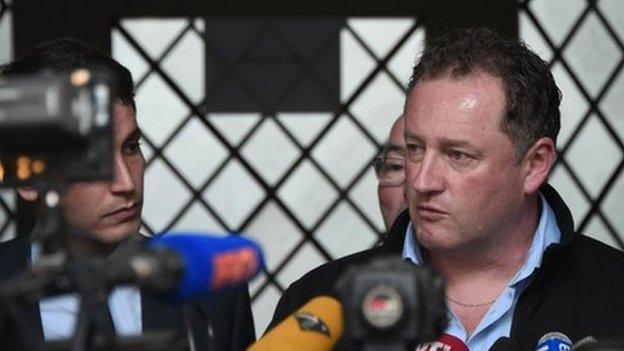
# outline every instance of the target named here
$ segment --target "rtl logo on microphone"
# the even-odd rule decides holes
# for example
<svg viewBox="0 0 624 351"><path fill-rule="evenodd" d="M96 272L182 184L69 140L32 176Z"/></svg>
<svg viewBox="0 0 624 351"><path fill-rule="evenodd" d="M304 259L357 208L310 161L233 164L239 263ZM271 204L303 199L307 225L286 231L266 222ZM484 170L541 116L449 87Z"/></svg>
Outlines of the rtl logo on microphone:
<svg viewBox="0 0 624 351"><path fill-rule="evenodd" d="M256 251L251 248L245 247L233 252L227 252L215 255L213 261L214 272L211 284L211 289L220 289L227 286L236 284L247 280L254 276L260 261Z"/></svg>
<svg viewBox="0 0 624 351"><path fill-rule="evenodd" d="M438 341L433 341L435 342L426 343L422 344L417 347L416 351L452 351L451 346L449 345L443 344L442 342Z"/></svg>

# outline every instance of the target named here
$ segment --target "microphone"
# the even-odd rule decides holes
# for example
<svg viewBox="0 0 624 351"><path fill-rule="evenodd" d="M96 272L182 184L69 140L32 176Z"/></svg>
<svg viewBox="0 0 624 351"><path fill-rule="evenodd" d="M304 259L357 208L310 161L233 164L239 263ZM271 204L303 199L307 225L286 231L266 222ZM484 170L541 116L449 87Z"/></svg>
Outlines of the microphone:
<svg viewBox="0 0 624 351"><path fill-rule="evenodd" d="M146 249L125 258L117 268L121 266L120 271L111 270L112 281L118 282L136 283L150 291L174 302L181 302L245 284L259 273L264 267L264 261L261 249L254 241L241 236L216 237L198 233L169 233L150 240L147 245Z"/></svg>
<svg viewBox="0 0 624 351"><path fill-rule="evenodd" d="M575 350L582 349L589 345L594 344L598 341L594 336L589 335L577 341L573 346L571 350Z"/></svg>
<svg viewBox="0 0 624 351"><path fill-rule="evenodd" d="M490 349L490 351L517 351L519 348L518 344L513 340L508 337L501 337L494 343Z"/></svg>
<svg viewBox="0 0 624 351"><path fill-rule="evenodd" d="M551 332L544 335L538 342L537 346L536 351L569 351L572 349L572 345L571 341L565 334L558 332Z"/></svg>
<svg viewBox="0 0 624 351"><path fill-rule="evenodd" d="M598 340L592 336L587 336L574 344L572 350L575 351L620 351L624 350L624 340L619 339L619 340L614 339L608 340Z"/></svg>
<svg viewBox="0 0 624 351"><path fill-rule="evenodd" d="M341 304L335 299L328 296L320 296L311 300L249 347L246 351L270 351L274 350L287 351L293 350L302 351L319 351L332 350L343 333L343 313Z"/></svg>
<svg viewBox="0 0 624 351"><path fill-rule="evenodd" d="M429 342L421 344L417 347L416 351L469 351L469 349L465 343L460 339L454 336L449 334L444 333L440 335L437 341ZM509 351L514 351L512 350L503 349Z"/></svg>

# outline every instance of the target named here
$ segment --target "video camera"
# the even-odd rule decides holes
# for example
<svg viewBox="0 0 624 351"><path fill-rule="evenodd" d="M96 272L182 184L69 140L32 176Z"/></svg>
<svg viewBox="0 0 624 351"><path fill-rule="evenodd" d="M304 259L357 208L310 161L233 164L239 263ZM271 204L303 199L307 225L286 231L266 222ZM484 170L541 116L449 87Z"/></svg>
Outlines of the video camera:
<svg viewBox="0 0 624 351"><path fill-rule="evenodd" d="M80 68L66 73L47 71L37 74L12 77L0 77L0 186L30 186L50 182L64 185L71 182L80 181L106 180L112 177L112 100L115 95L111 76L101 71Z"/></svg>
<svg viewBox="0 0 624 351"><path fill-rule="evenodd" d="M418 344L435 340L442 332L447 324L446 306L444 298L444 278L430 267L425 266L421 267L406 262L398 257L381 257L367 264L350 267L339 279L336 288L339 292L344 309L345 323L344 342L352 348L371 351L384 350L414 350Z"/></svg>

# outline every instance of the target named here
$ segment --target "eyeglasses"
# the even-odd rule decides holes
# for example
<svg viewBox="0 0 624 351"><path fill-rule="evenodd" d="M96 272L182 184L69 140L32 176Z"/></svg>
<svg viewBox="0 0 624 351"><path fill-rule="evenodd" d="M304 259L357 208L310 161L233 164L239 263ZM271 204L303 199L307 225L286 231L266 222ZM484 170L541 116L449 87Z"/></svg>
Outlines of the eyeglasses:
<svg viewBox="0 0 624 351"><path fill-rule="evenodd" d="M405 159L401 158L379 157L373 160L372 162L379 184L385 186L398 186L403 184L405 180Z"/></svg>

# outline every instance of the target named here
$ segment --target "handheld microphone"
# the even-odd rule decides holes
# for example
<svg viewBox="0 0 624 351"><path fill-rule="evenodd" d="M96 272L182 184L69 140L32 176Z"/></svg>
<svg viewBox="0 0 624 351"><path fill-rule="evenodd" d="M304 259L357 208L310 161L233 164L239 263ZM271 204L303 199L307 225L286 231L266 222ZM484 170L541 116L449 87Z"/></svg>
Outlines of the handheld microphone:
<svg viewBox="0 0 624 351"><path fill-rule="evenodd" d="M558 332L551 332L544 335L538 342L537 346L536 351L569 351L572 349L572 345L571 341L565 334Z"/></svg>
<svg viewBox="0 0 624 351"><path fill-rule="evenodd" d="M624 340L613 340L615 339L607 340L598 340L592 336L587 336L574 344L572 350L575 351L624 351Z"/></svg>
<svg viewBox="0 0 624 351"><path fill-rule="evenodd" d="M326 296L320 296L311 300L275 327L259 340L248 348L247 351L270 351L274 350L287 351L295 350L300 351L319 351L332 350L343 333L343 317L342 306L336 299Z"/></svg>
<svg viewBox="0 0 624 351"><path fill-rule="evenodd" d="M597 343L598 340L594 337L590 335L587 336L583 338L578 341L573 345L572 350L576 350L584 348L587 345L589 345Z"/></svg>
<svg viewBox="0 0 624 351"><path fill-rule="evenodd" d="M416 351L469 351L468 346L460 339L454 336L449 334L444 333L440 335L437 341L429 342L421 344L417 347ZM499 350L512 351L514 350L501 349Z"/></svg>
<svg viewBox="0 0 624 351"><path fill-rule="evenodd" d="M128 263L123 264L124 278L125 282L134 282L167 299L180 302L241 285L245 283L257 275L264 268L264 261L261 249L254 241L240 236L218 237L192 233L170 233L150 240L147 245L147 249L126 259Z"/></svg>
<svg viewBox="0 0 624 351"><path fill-rule="evenodd" d="M501 337L494 343L490 349L490 351L517 351L519 348L518 344L514 341L512 340L508 337Z"/></svg>

